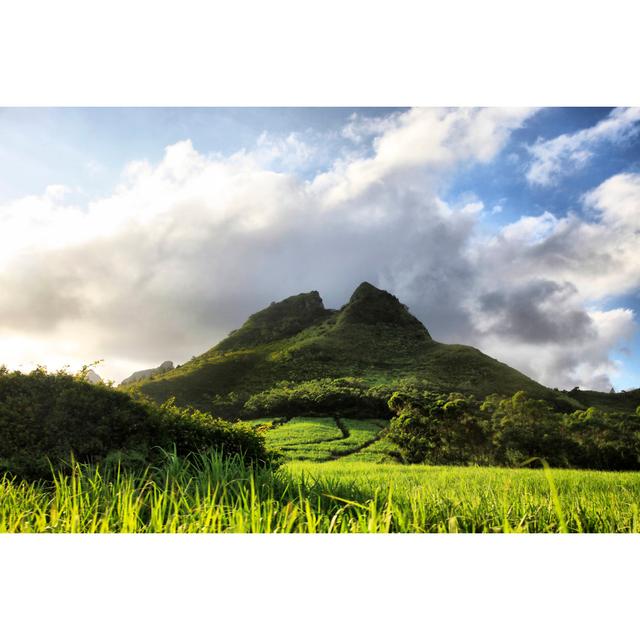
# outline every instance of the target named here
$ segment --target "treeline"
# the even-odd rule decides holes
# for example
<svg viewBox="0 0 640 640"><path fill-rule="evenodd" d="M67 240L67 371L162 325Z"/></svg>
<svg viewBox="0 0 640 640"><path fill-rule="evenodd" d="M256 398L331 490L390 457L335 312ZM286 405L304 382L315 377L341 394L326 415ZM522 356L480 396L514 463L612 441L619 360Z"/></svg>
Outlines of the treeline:
<svg viewBox="0 0 640 640"><path fill-rule="evenodd" d="M202 407L213 414L228 419L242 419L276 415L292 417L303 415L317 415L322 416L339 414L345 417L361 418L361 417L390 419L394 414L388 403L390 398L394 393L399 392L412 396L425 392L435 392L432 388L422 380L412 377L386 381L372 385L370 381L354 377L343 377L339 378L322 378L299 382L293 381L279 381L268 389L253 395L236 391L223 395L218 394L209 398L209 403ZM565 413L581 408L580 403L559 393L550 398L552 410Z"/></svg>
<svg viewBox="0 0 640 640"><path fill-rule="evenodd" d="M435 464L468 464L518 466L533 458L543 458L550 466L615 470L640 470L640 406L635 414L619 413L606 413L594 408L566 413L556 411L544 401L531 398L521 391L508 398L492 395L482 401L459 393L441 394L415 390L411 392L394 392L388 404L393 413L388 436L400 449L407 462Z"/></svg>
<svg viewBox="0 0 640 640"><path fill-rule="evenodd" d="M242 453L250 463L272 462L259 430L230 420L239 418L277 416L284 419L301 415L391 418L387 437L397 445L406 463L518 466L533 458L545 459L551 466L619 470L640 470L640 409L634 413L603 412L594 408L569 412L519 392L509 398L493 395L482 400L458 393L436 393L419 381L409 379L372 386L359 378L319 379L300 383L283 382L264 392L246 397L232 395L215 399L207 412L176 407L171 401L160 406L105 385L91 385L80 377L61 372L51 374L40 368L27 375L0 367L0 475L4 472L27 478L49 477L52 471L66 470L72 457L81 462L116 462L122 465L142 466L156 463L163 448L182 455L216 448L227 454Z"/></svg>
<svg viewBox="0 0 640 640"><path fill-rule="evenodd" d="M347 417L391 417L391 412L387 402L396 387L385 385L372 386L360 378L326 378L297 383L284 381L263 392L251 396L244 403L241 410L243 416L249 417L270 416L274 415L292 417L303 415L341 415Z"/></svg>

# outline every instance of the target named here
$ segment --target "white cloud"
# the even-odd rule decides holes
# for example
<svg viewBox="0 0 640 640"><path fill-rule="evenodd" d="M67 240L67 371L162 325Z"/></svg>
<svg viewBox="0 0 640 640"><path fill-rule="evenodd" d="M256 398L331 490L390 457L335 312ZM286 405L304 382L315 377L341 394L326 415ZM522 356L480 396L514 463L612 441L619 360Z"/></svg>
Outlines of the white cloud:
<svg viewBox="0 0 640 640"><path fill-rule="evenodd" d="M468 203L460 210L464 213L476 214L481 212L484 208L483 202L479 201L476 201Z"/></svg>
<svg viewBox="0 0 640 640"><path fill-rule="evenodd" d="M355 113L350 117L348 122L341 131L341 135L348 140L354 143L360 143L374 136L379 136L394 126L397 116L377 117L365 117L359 114Z"/></svg>
<svg viewBox="0 0 640 640"><path fill-rule="evenodd" d="M309 166L315 158L318 150L307 141L298 133L293 132L285 136L275 136L265 131L259 136L256 148L252 155L261 166L287 171L297 170Z"/></svg>
<svg viewBox="0 0 640 640"><path fill-rule="evenodd" d="M569 387L577 385L607 389L611 386L609 378L618 368L608 355L621 341L629 339L637 327L633 311L625 308L602 310L600 306L604 300L633 293L640 289L640 174L620 174L609 179L584 197L584 202L594 212L591 220L573 214L560 218L549 212L536 216L525 216L505 227L474 250L474 258L479 276L476 288L488 295L486 308L472 305L473 325L480 332L476 344L549 385ZM539 343L542 336L547 340L542 349Z"/></svg>
<svg viewBox="0 0 640 640"><path fill-rule="evenodd" d="M595 213L590 221L574 213L558 218L550 212L537 216L526 216L505 227L490 240L484 259L497 265L508 264L512 278L526 280L533 272L540 278L573 283L587 302L632 293L640 288L640 197L640 174L620 174L609 179L584 197L584 202Z"/></svg>
<svg viewBox="0 0 640 640"><path fill-rule="evenodd" d="M600 218L603 223L616 228L625 228L631 233L640 233L640 174L625 173L616 175L607 180L585 197L585 203L600 213Z"/></svg>
<svg viewBox="0 0 640 640"><path fill-rule="evenodd" d="M540 243L558 228L560 221L551 213L545 211L541 216L523 216L513 223L508 224L503 227L499 235L508 242L526 245L534 245Z"/></svg>
<svg viewBox="0 0 640 640"><path fill-rule="evenodd" d="M160 163L130 162L113 194L79 207L65 204L65 190L58 188L0 206L0 352L9 365L40 362L80 364L104 357L104 376L118 378L168 359L181 362L211 346L255 310L295 292L318 289L330 306L341 306L359 282L367 279L398 294L439 340L471 343L553 385L605 385L615 366L608 351L635 326L630 310L598 310L599 299L637 287L640 270L637 234L631 232L638 192L638 175L626 174L607 181L584 199L596 215L588 222L573 214L564 218L550 213L525 217L487 239L476 232L483 205L475 196L458 206L444 202L438 194L444 179L461 164L490 161L531 113L527 110L419 109L394 115L375 125L372 144L340 157L330 168L307 182L282 162L307 163L321 151L308 142L314 138L262 136L255 147L227 157L201 155L188 140L168 146Z"/></svg>
<svg viewBox="0 0 640 640"><path fill-rule="evenodd" d="M539 140L527 149L532 159L526 174L527 180L532 184L543 186L554 184L563 175L569 174L579 169L587 164L593 156L593 149L602 142L616 142L628 137L635 135L640 131L640 107L631 108L616 108L605 118L592 127L584 129L572 134L564 134L549 140Z"/></svg>
<svg viewBox="0 0 640 640"><path fill-rule="evenodd" d="M419 190L424 183L435 184L441 177L443 172L450 171L457 163L472 162L489 162L503 146L512 131L520 126L535 110L522 108L508 109L413 109L390 118L389 125L382 134L373 140L373 154L365 157L337 161L332 170L317 177L311 185L315 192L322 195L327 206L331 207L356 200L381 187L385 188L389 185L407 190Z"/></svg>

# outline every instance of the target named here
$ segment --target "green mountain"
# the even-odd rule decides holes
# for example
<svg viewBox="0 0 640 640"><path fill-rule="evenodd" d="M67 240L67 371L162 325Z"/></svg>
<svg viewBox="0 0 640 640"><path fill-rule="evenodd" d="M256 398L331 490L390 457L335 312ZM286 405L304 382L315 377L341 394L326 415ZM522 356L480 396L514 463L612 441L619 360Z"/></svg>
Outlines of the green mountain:
<svg viewBox="0 0 640 640"><path fill-rule="evenodd" d="M440 343L432 339L428 331L396 297L365 282L357 288L346 305L338 310L326 309L317 291L292 296L250 316L244 325L208 351L173 370L135 385L145 394L160 402L174 396L177 403L208 409L213 400L228 397L236 403L285 381L297 383L316 379L354 377L371 386L409 380L420 381L436 391L467 391L481 398L492 393L511 394L523 389L534 397L557 401L560 396L514 369L469 346ZM563 395L565 402L575 402Z"/></svg>

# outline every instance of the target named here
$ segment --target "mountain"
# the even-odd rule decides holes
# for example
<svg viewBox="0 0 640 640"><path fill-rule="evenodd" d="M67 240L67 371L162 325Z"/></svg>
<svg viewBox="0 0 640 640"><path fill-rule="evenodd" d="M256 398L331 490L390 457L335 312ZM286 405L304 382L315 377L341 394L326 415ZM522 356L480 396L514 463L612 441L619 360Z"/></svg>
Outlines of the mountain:
<svg viewBox="0 0 640 640"><path fill-rule="evenodd" d="M173 396L177 403L207 409L214 397L231 395L242 398L266 390L283 381L296 383L321 378L357 377L372 385L417 378L436 391L464 391L483 397L492 393L511 394L523 389L534 397L557 400L559 395L512 368L469 346L440 343L432 339L427 329L395 296L364 281L355 291L346 305L338 310L326 309L317 290L292 296L250 316L244 324L210 350L169 372L141 382L137 385L142 392L159 402Z"/></svg>
<svg viewBox="0 0 640 640"><path fill-rule="evenodd" d="M165 373L174 369L173 361L166 361L159 365L158 367L135 372L121 382L120 385L127 385L149 379L153 376Z"/></svg>
<svg viewBox="0 0 640 640"><path fill-rule="evenodd" d="M89 383L94 384L98 384L98 383L102 382L102 378L93 369L89 369L86 373L86 379Z"/></svg>

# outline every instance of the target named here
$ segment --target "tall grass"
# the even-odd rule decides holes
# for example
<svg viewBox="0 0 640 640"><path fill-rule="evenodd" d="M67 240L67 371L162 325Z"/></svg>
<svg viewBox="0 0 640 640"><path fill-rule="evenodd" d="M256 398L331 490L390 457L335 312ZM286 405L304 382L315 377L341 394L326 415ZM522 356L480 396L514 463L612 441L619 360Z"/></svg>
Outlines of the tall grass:
<svg viewBox="0 0 640 640"><path fill-rule="evenodd" d="M640 532L640 474L531 469L527 470L383 465L364 462L290 463L280 470L247 467L239 457L229 458L214 453L183 459L168 454L163 465L140 472L125 472L115 467L99 468L76 464L69 475L57 474L51 483L18 482L7 477L0 479L0 532L11 532L383 532Z"/></svg>

